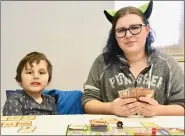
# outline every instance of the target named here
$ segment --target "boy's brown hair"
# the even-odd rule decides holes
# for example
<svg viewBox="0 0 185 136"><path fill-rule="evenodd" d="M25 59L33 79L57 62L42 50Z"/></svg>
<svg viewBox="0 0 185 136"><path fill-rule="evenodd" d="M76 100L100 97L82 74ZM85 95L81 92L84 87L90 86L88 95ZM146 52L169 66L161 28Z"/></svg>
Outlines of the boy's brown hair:
<svg viewBox="0 0 185 136"><path fill-rule="evenodd" d="M21 75L23 68L26 67L27 62L31 67L34 65L32 65L35 61L37 65L39 62L40 64L41 59L42 60L46 61L47 65L47 69L49 74L49 77L48 82L50 82L52 77L52 65L51 63L43 53L37 52L32 52L28 54L19 62L16 72L16 78L15 76L16 81L21 83L22 82Z"/></svg>

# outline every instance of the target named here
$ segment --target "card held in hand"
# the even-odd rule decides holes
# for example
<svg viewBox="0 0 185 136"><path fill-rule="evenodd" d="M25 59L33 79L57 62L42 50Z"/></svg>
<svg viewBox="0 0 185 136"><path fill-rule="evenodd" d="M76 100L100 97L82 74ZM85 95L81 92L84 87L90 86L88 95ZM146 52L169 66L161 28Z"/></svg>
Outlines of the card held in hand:
<svg viewBox="0 0 185 136"><path fill-rule="evenodd" d="M138 101L139 97L153 97L154 96L154 92L156 91L146 88L131 88L133 89L129 89L118 91L119 97L123 99L132 98L136 98Z"/></svg>

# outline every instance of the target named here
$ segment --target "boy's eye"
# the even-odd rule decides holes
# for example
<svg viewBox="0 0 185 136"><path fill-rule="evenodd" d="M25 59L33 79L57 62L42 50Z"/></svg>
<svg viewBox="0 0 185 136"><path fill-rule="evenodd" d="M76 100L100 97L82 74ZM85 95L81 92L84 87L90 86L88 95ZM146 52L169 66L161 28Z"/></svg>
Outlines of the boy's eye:
<svg viewBox="0 0 185 136"><path fill-rule="evenodd" d="M32 72L26 72L26 74L32 74Z"/></svg>
<svg viewBox="0 0 185 136"><path fill-rule="evenodd" d="M46 74L46 72L40 72L40 74Z"/></svg>

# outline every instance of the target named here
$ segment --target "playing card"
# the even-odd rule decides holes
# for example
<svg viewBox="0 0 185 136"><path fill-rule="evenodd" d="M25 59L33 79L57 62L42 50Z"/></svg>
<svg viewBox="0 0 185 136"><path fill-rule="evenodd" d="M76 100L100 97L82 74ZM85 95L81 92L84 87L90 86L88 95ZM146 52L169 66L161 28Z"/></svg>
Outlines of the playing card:
<svg viewBox="0 0 185 136"><path fill-rule="evenodd" d="M154 90L146 89L145 88L146 91L145 96L148 97L153 97L155 91Z"/></svg>
<svg viewBox="0 0 185 136"><path fill-rule="evenodd" d="M184 129L176 128L165 128L166 132L170 135L182 135L180 136L184 135Z"/></svg>
<svg viewBox="0 0 185 136"><path fill-rule="evenodd" d="M118 120L119 121L121 120L114 118L102 118L100 119L108 123L109 124L117 124Z"/></svg>
<svg viewBox="0 0 185 136"><path fill-rule="evenodd" d="M8 120L8 116L1 116L1 121L5 121Z"/></svg>
<svg viewBox="0 0 185 136"><path fill-rule="evenodd" d="M130 90L131 94L131 98L136 98L137 92L137 88L134 88Z"/></svg>
<svg viewBox="0 0 185 136"><path fill-rule="evenodd" d="M70 126L69 124L69 129L72 130L86 130L87 128L88 127L84 124L82 125L76 124L71 124Z"/></svg>
<svg viewBox="0 0 185 136"><path fill-rule="evenodd" d="M8 122L3 122L2 125L2 127L16 127L17 123L17 120L16 122L14 121L6 121Z"/></svg>
<svg viewBox="0 0 185 136"><path fill-rule="evenodd" d="M123 99L124 99L128 98L129 94L128 94L130 90L131 89L128 89L124 90L118 91L119 97Z"/></svg>
<svg viewBox="0 0 185 136"><path fill-rule="evenodd" d="M33 116L31 115L29 116L23 116L22 120L33 120L37 117L35 116Z"/></svg>
<svg viewBox="0 0 185 136"><path fill-rule="evenodd" d="M33 132L36 128L36 126L24 126L22 127L16 132L21 133L29 133Z"/></svg>
<svg viewBox="0 0 185 136"><path fill-rule="evenodd" d="M142 125L147 128L153 128L160 129L160 127L153 122L141 122Z"/></svg>
<svg viewBox="0 0 185 136"><path fill-rule="evenodd" d="M140 90L140 96L138 97L144 97L144 89L143 88L139 88Z"/></svg>
<svg viewBox="0 0 185 136"><path fill-rule="evenodd" d="M136 98L137 100L140 96L140 89L137 89L136 92L137 96L136 94Z"/></svg>
<svg viewBox="0 0 185 136"><path fill-rule="evenodd" d="M123 91L118 91L119 97L122 98L123 98Z"/></svg>
<svg viewBox="0 0 185 136"><path fill-rule="evenodd" d="M109 124L105 121L100 119L94 119L96 120L91 120L90 123L91 126L107 126Z"/></svg>
<svg viewBox="0 0 185 136"><path fill-rule="evenodd" d="M130 89L128 92L127 90L127 98L130 98L130 91L131 93Z"/></svg>
<svg viewBox="0 0 185 136"><path fill-rule="evenodd" d="M14 121L21 120L23 116L9 116L8 119L10 121Z"/></svg>
<svg viewBox="0 0 185 136"><path fill-rule="evenodd" d="M20 121L17 123L17 127L27 126L31 126L32 124L32 122L30 121Z"/></svg>

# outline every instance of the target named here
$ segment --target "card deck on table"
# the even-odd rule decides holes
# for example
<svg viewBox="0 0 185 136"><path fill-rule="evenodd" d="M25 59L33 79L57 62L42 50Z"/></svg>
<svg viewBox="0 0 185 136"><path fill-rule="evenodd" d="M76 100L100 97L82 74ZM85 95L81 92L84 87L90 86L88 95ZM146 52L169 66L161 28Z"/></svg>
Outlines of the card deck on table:
<svg viewBox="0 0 185 136"><path fill-rule="evenodd" d="M107 126L91 126L91 131L99 131L103 132L107 131Z"/></svg>
<svg viewBox="0 0 185 136"><path fill-rule="evenodd" d="M17 123L17 121L6 121L8 122L3 122L2 125L2 127L16 127Z"/></svg>
<svg viewBox="0 0 185 136"><path fill-rule="evenodd" d="M21 133L29 133L33 132L36 128L36 126L24 126L22 127L16 132Z"/></svg>
<svg viewBox="0 0 185 136"><path fill-rule="evenodd" d="M108 123L109 124L117 124L118 120L119 121L121 120L114 118L102 118L100 119Z"/></svg>
<svg viewBox="0 0 185 136"><path fill-rule="evenodd" d="M69 129L72 130L87 130L87 126L84 124L85 125L81 125L71 124L70 126L69 124Z"/></svg>
<svg viewBox="0 0 185 136"><path fill-rule="evenodd" d="M95 120L90 120L90 123L91 131L107 131L107 128L108 124L105 120L99 119L93 119Z"/></svg>
<svg viewBox="0 0 185 136"><path fill-rule="evenodd" d="M107 126L109 124L105 121L100 119L94 119L96 120L91 120L90 123L91 126Z"/></svg>

